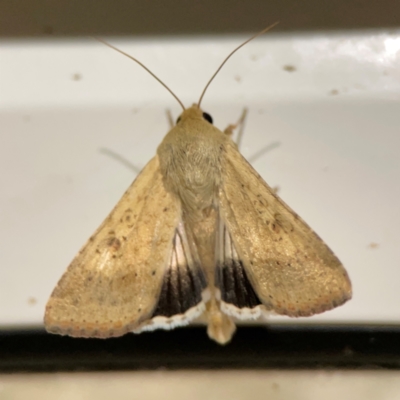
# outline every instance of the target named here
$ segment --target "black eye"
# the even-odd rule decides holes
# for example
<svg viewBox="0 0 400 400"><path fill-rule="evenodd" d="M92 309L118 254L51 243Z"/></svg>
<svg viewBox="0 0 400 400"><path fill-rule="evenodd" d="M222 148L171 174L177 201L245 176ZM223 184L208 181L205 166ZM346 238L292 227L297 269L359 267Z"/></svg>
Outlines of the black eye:
<svg viewBox="0 0 400 400"><path fill-rule="evenodd" d="M176 121L176 125L177 124L180 122L181 118L180 116L179 116Z"/></svg>
<svg viewBox="0 0 400 400"><path fill-rule="evenodd" d="M213 120L211 116L208 114L209 113L203 112L203 118L209 122L211 124L213 124Z"/></svg>

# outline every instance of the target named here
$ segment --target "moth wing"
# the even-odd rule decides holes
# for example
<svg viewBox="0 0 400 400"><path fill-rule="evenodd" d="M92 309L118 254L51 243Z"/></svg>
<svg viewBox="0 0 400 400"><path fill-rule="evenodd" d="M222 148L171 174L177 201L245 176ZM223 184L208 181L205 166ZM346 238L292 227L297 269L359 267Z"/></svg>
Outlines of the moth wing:
<svg viewBox="0 0 400 400"><path fill-rule="evenodd" d="M250 318L259 314L260 303L268 310L293 317L308 316L331 309L342 304L351 298L351 284L346 271L339 260L328 247L297 214L292 211L271 189L237 150L233 143L227 146L222 162L222 184L219 192L220 236L229 244L231 251L221 251L217 263L217 284L220 288L222 304L225 308L225 312L239 317ZM236 273L235 284L231 282L230 299L228 295L227 284L222 284L225 275L223 269L228 263L241 266L242 273ZM236 293L240 284L236 282L242 282L242 292L252 288L256 297L241 303ZM219 239L220 248L224 240Z"/></svg>
<svg viewBox="0 0 400 400"><path fill-rule="evenodd" d="M218 218L218 222L216 238L216 261L215 284L219 291L219 297L221 310L226 314L241 319L254 319L259 318L263 310L262 304L257 295L246 273L243 259L239 255L234 242L226 224L221 214L226 214L220 211Z"/></svg>
<svg viewBox="0 0 400 400"><path fill-rule="evenodd" d="M202 304L201 293L206 284L195 255L191 256L195 249L191 248L186 236L185 229L181 221L181 203L165 190L159 168L159 161L157 155L145 167L103 223L76 256L60 280L47 303L44 321L47 330L54 333L85 337L108 337L121 335L151 321L155 317L154 312L168 313L172 309L182 313L180 321L184 324L191 318L184 313L190 308L194 310ZM177 272L179 278L185 281L180 292L169 281L171 267ZM179 263L173 261L173 256L177 251L185 253L187 258L181 258ZM167 303L161 297L164 292L172 301ZM190 296L186 303L180 302L182 296ZM179 325L174 319L168 318L174 325ZM163 327L164 319L158 323Z"/></svg>

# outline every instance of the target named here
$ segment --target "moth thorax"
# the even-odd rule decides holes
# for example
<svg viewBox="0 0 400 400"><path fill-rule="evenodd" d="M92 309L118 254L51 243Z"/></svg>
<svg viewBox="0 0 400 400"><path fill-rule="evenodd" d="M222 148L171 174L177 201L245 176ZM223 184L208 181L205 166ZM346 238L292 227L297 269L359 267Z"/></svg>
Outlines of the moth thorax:
<svg viewBox="0 0 400 400"><path fill-rule="evenodd" d="M193 210L202 210L208 208L213 205L221 183L221 153L220 146L215 146L215 142L208 137L189 135L183 138L179 133L175 137L171 137L172 130L167 136L158 149L158 153L160 161L160 168L166 189L172 192L179 197L185 208ZM176 139L174 145L170 145L173 139Z"/></svg>

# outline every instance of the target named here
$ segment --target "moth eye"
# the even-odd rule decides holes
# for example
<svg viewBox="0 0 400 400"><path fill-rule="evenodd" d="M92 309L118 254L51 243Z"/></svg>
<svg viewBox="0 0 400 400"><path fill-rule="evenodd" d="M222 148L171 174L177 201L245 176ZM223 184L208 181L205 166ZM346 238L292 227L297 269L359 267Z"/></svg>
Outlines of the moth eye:
<svg viewBox="0 0 400 400"><path fill-rule="evenodd" d="M177 124L180 122L181 118L181 116L179 116L176 121L176 125Z"/></svg>
<svg viewBox="0 0 400 400"><path fill-rule="evenodd" d="M203 112L203 118L209 122L211 124L213 124L213 120L211 116L208 114L209 113Z"/></svg>

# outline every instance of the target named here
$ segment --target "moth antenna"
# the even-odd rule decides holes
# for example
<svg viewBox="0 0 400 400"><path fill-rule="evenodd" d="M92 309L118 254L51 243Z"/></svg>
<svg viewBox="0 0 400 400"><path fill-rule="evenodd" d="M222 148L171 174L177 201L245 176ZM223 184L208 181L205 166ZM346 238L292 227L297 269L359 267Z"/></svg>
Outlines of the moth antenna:
<svg viewBox="0 0 400 400"><path fill-rule="evenodd" d="M242 47L257 37L270 30L274 27L280 22L278 21L263 29L262 31L261 31L257 33L237 47L227 56L218 68L206 85L201 95L197 105L200 109L200 105L206 91L211 83L222 68L231 56Z"/></svg>
<svg viewBox="0 0 400 400"><path fill-rule="evenodd" d="M138 64L143 68L165 88L168 90L171 95L175 98L182 108L184 110L186 109L181 101L170 88L147 67L137 59L123 51L119 49L102 39L97 37L92 37L96 40L100 42L118 52L129 58Z"/></svg>

